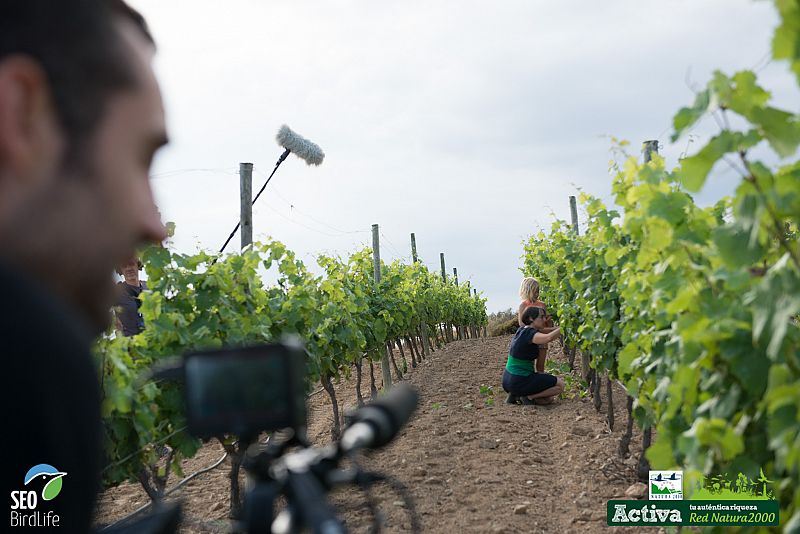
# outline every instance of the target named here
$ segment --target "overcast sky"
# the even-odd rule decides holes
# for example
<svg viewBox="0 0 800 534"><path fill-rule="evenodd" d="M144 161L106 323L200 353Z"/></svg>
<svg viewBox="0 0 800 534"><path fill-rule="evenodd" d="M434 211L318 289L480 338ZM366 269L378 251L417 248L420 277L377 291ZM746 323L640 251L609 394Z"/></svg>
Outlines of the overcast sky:
<svg viewBox="0 0 800 534"><path fill-rule="evenodd" d="M693 137L669 145L671 117L694 98L689 84L703 85L716 67L726 72L754 68L780 104L797 112L798 95L784 65L769 62L769 41L778 18L771 3L745 0L505 1L386 1L130 0L146 16L158 45L156 68L163 91L172 143L157 156L152 181L164 219L178 224L174 246L182 252L219 248L239 218L238 162L254 162L254 191L260 187L282 151L273 138L282 123L321 146L327 157L321 167L310 167L292 155L281 167L254 209L254 238L270 236L287 244L313 269L318 252L346 254L371 243L370 225L380 223L382 259L410 257L409 233L415 231L420 258L431 268L439 269L439 253L444 251L449 274L454 267L487 297L489 312L517 306L523 239L541 228L549 228L554 217L569 218L568 196L580 189L610 201L609 135L629 140L635 153L644 139L659 139L670 166L688 149L691 154L716 127L708 120L692 131ZM707 203L730 191L736 175L720 167L698 200Z"/></svg>

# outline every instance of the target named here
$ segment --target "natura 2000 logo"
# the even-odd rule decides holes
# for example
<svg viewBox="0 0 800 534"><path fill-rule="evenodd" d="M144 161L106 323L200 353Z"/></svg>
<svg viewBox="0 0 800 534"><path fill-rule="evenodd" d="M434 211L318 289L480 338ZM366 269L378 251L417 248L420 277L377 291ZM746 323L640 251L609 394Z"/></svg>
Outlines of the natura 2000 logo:
<svg viewBox="0 0 800 534"><path fill-rule="evenodd" d="M649 500L683 500L683 471L649 471Z"/></svg>
<svg viewBox="0 0 800 534"><path fill-rule="evenodd" d="M36 509L41 501L49 501L55 499L62 490L63 478L67 473L63 472L48 464L38 464L28 470L24 478L24 489L11 492L11 527L43 526L54 527L59 525L60 519L53 511L41 511Z"/></svg>

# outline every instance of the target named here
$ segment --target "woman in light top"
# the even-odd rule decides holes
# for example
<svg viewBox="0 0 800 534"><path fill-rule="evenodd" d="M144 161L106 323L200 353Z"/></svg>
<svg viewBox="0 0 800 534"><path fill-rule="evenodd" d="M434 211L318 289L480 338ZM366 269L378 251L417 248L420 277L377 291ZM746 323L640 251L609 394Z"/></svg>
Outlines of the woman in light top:
<svg viewBox="0 0 800 534"><path fill-rule="evenodd" d="M524 326L522 316L525 310L530 307L536 307L542 309L544 316L544 325L539 331L542 333L550 333L554 328L554 324L547 312L545 303L539 300L540 294L540 289L538 281L532 277L527 277L523 279L520 288L520 296L522 300L518 309L518 323L520 327ZM542 373L544 372L547 353L547 343L543 343L540 347L540 354L541 358L537 359L537 372Z"/></svg>

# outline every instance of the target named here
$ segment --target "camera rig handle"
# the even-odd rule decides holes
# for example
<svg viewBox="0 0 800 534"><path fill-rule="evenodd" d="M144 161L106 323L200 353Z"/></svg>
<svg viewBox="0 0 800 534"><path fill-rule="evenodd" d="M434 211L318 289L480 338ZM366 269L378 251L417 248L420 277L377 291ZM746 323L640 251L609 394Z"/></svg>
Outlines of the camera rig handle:
<svg viewBox="0 0 800 534"><path fill-rule="evenodd" d="M343 534L347 532L327 499L327 493L335 486L346 484L363 484L385 479L384 477L355 468L345 470L338 467L341 460L364 448L376 449L392 441L413 413L419 394L411 387L402 383L380 399L356 411L338 443L322 448L309 448L293 434L288 439L271 441L266 448L253 455L246 455L243 466L255 480L255 487L246 495L243 522L249 534L283 533L288 534L298 532L304 527L316 534ZM287 498L287 508L274 518L275 499L282 495ZM299 450L288 452L293 445L300 445Z"/></svg>
<svg viewBox="0 0 800 534"><path fill-rule="evenodd" d="M301 524L305 525L315 534L345 534L346 530L336 515L326 497L326 491L315 475L308 471L290 472L287 483L287 496L296 508Z"/></svg>

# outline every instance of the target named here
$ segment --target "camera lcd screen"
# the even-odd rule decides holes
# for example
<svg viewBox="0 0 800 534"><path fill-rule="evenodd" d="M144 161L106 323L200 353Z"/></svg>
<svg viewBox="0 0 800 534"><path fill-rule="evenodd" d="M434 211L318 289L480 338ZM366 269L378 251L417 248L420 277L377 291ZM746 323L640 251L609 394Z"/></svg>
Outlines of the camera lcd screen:
<svg viewBox="0 0 800 534"><path fill-rule="evenodd" d="M256 435L260 432L290 427L296 428L305 424L304 353L281 343L261 346L188 354L184 362L185 378L185 391L189 431L196 436L207 437L221 434Z"/></svg>

